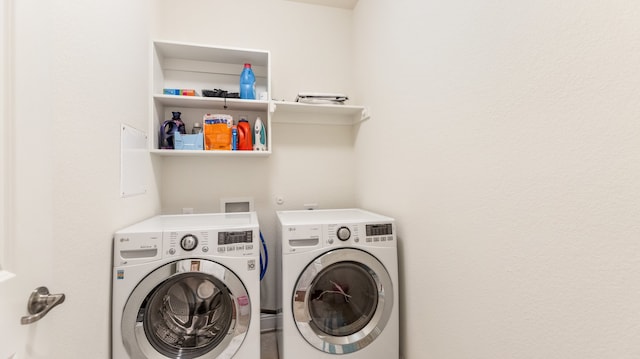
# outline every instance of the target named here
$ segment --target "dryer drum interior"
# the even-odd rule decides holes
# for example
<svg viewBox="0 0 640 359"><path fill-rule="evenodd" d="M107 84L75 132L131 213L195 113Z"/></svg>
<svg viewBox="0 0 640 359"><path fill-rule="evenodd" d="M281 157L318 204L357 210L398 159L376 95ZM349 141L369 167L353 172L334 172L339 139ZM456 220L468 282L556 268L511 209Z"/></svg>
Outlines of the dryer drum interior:
<svg viewBox="0 0 640 359"><path fill-rule="evenodd" d="M348 353L358 351L373 342L384 329L389 319L393 306L393 291L391 278L382 264L373 256L365 251L354 249L340 249L325 253L310 263L301 274L296 285L292 301L294 319L299 330L305 340L318 349L330 353Z"/></svg>
<svg viewBox="0 0 640 359"><path fill-rule="evenodd" d="M238 277L224 266L214 262L203 260L183 260L168 264L157 269L139 283L127 302L123 315L122 325L123 339L132 358L214 358L223 353L235 354L246 334L250 319L249 300L246 289Z"/></svg>
<svg viewBox="0 0 640 359"><path fill-rule="evenodd" d="M320 272L310 286L308 306L311 318L320 331L333 336L344 336L356 333L363 329L371 319L377 307L378 297L378 291L374 273L360 263L349 261L336 263L331 265Z"/></svg>

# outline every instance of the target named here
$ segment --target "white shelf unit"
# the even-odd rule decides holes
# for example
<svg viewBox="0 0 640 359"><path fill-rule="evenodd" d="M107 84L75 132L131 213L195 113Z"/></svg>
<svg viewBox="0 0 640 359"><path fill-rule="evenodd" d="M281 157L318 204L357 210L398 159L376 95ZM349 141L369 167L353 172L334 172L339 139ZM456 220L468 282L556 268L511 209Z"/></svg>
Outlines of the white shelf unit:
<svg viewBox="0 0 640 359"><path fill-rule="evenodd" d="M256 79L256 96L265 91L269 99L271 91L270 53L267 51L220 47L165 41L154 41L152 47L152 109L150 150L152 154L167 156L268 156L271 152L271 120L270 101L215 98L217 97L201 97L203 89L220 89L230 92L239 92L239 79L244 63L251 63ZM266 128L267 138L267 151L191 151L160 149L160 139L159 135L163 122L170 119L173 111L180 111L189 135L194 122L202 122L203 115L209 113L231 114L236 122L242 116L246 116L253 128L256 118L260 117ZM197 96L163 95L164 88L191 89L196 91Z"/></svg>
<svg viewBox="0 0 640 359"><path fill-rule="evenodd" d="M324 104L311 104L283 101L272 101L272 109L275 113L272 120L275 123L315 124L330 125L345 125L349 126L354 125L369 118L369 114L367 108L363 106L340 105ZM283 113L293 114L295 116L277 116Z"/></svg>

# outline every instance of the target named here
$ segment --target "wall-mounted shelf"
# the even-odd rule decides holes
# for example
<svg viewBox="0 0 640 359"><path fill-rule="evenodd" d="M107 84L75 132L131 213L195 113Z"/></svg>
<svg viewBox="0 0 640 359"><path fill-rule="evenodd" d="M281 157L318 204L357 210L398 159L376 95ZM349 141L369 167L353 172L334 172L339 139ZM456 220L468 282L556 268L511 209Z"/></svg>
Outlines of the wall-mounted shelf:
<svg viewBox="0 0 640 359"><path fill-rule="evenodd" d="M184 96L168 95L154 95L153 97L156 104L173 107L196 108L203 108L221 110L225 110L225 105L228 110L237 111L243 110L254 111L268 111L269 101L233 99L231 98L227 99L214 97Z"/></svg>
<svg viewBox="0 0 640 359"><path fill-rule="evenodd" d="M153 149L149 151L155 155L171 157L211 157L230 156L237 157L235 156L246 157L256 157L269 156L271 152L263 151L225 151L221 150L217 151L174 150L168 149Z"/></svg>
<svg viewBox="0 0 640 359"><path fill-rule="evenodd" d="M322 104L308 104L296 102L278 101L273 101L271 110L275 113L272 120L275 123L319 124L342 125L354 125L369 118L368 110L363 106L340 105ZM297 114L301 116L277 116L282 113Z"/></svg>
<svg viewBox="0 0 640 359"><path fill-rule="evenodd" d="M221 156L268 156L271 152L271 120L270 101L200 96L203 89L213 90L220 89L229 92L239 92L239 77L245 63L250 63L256 78L256 94L267 93L267 99L270 92L270 55L269 51L218 47L203 45L161 41L154 41L152 47L152 82L151 90L152 114L150 122L151 141L149 147L150 154L164 156L214 157ZM205 151L161 149L159 134L164 122L172 117L174 111L180 112L188 135L196 121L202 124L202 119L205 114L224 114L233 116L234 120L245 117L252 127L259 117L266 128L266 151ZM193 89L198 96L168 95L164 93L164 88L175 89Z"/></svg>
<svg viewBox="0 0 640 359"><path fill-rule="evenodd" d="M220 89L230 92L239 91L239 75L245 63L251 63L256 77L256 85L257 93L266 93L269 99L271 94L270 79L270 53L266 51L215 47L203 45L155 41L152 50L152 87L151 91L152 113L150 127L151 132L149 150L153 155L175 157L268 156L271 152L271 123L316 124L354 126L370 117L367 107L361 106L325 104L312 104L284 101L262 100L248 100L232 98L201 97L201 89ZM236 119L244 116L249 120L252 129L257 118L261 118L267 130L267 151L201 151L160 149L160 140L158 134L165 120L171 118L173 110L181 112L189 134L194 122L199 122L205 113L219 113L232 115ZM184 96L164 94L163 88L194 89L199 96Z"/></svg>

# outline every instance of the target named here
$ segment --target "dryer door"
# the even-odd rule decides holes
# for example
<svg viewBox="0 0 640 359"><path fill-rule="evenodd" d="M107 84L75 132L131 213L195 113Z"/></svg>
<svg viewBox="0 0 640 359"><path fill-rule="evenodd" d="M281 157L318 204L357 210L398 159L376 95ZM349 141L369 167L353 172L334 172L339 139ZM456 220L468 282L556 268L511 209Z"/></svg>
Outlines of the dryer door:
<svg viewBox="0 0 640 359"><path fill-rule="evenodd" d="M393 291L391 278L383 265L372 255L361 250L346 248L331 251L319 256L307 266L298 279L293 295L292 304L293 315L297 326L303 337L312 345L323 352L335 354L343 354L358 351L374 341L380 335L388 321L393 307Z"/></svg>
<svg viewBox="0 0 640 359"><path fill-rule="evenodd" d="M230 358L240 347L246 335L251 315L249 298L246 289L240 279L229 269L217 263L202 259L187 259L169 263L153 271L138 284L128 299L124 309L121 327L124 345L131 358Z"/></svg>

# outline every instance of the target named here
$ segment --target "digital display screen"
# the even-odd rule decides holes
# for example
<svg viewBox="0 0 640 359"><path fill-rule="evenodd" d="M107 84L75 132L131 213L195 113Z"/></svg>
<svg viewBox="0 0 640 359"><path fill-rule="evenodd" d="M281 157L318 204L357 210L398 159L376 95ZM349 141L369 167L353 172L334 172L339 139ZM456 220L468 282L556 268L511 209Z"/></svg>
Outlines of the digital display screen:
<svg viewBox="0 0 640 359"><path fill-rule="evenodd" d="M234 232L218 232L218 245L223 245L241 243L253 243L253 231L236 231Z"/></svg>
<svg viewBox="0 0 640 359"><path fill-rule="evenodd" d="M392 233L392 224L388 223L390 224L378 224L366 225L366 236L372 236L391 235Z"/></svg>

